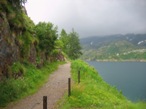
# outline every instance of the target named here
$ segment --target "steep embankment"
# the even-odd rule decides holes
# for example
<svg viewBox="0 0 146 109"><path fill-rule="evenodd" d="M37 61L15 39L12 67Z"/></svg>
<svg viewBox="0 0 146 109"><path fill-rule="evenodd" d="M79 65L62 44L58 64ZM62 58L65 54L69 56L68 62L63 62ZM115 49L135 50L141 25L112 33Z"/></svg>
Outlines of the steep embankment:
<svg viewBox="0 0 146 109"><path fill-rule="evenodd" d="M32 63L36 63L36 55L37 55L36 51L37 41L38 41L35 37L33 31L34 24L27 15L25 8L25 7L22 6L21 0L13 1L15 0L1 0L0 3L0 80L4 78L4 77L8 78L14 75L12 74L15 73L20 73L20 76L23 72L20 70L16 71L18 72L13 72L10 67L11 66L15 63L13 62L17 62L19 61L21 63L25 61L25 62L27 61Z"/></svg>
<svg viewBox="0 0 146 109"><path fill-rule="evenodd" d="M123 96L121 92L117 92L119 91L114 87L111 86L104 81L103 80L95 69L89 66L89 65L82 61L76 60L78 61L73 61L71 66L72 70L71 69L72 74L72 78L75 82L72 87L72 90L71 95L69 98L66 94L65 96L59 104L59 109L145 109L146 105L146 103L138 102L140 103L133 103L130 101L126 99L127 98ZM80 75L81 79L79 84L77 83L78 79L78 70L79 70L81 74Z"/></svg>

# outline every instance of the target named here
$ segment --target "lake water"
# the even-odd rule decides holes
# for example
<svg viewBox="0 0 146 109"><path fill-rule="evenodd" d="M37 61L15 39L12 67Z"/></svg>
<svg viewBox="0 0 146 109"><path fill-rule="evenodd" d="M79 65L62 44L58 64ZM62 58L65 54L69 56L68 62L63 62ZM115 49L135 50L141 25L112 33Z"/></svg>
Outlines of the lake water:
<svg viewBox="0 0 146 109"><path fill-rule="evenodd" d="M123 95L125 95L129 100L133 101L137 101L142 100L146 101L146 63L144 62L101 62L89 61L88 64L93 66L99 73L106 82L113 86L117 87L118 90L122 91Z"/></svg>

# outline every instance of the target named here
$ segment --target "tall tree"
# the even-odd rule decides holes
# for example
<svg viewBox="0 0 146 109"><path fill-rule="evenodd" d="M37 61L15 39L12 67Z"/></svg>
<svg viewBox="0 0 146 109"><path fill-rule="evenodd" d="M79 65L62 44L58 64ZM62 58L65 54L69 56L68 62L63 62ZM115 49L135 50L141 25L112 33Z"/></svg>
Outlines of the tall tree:
<svg viewBox="0 0 146 109"><path fill-rule="evenodd" d="M60 39L63 43L63 51L70 57L68 58L75 59L79 58L79 57L82 53L81 52L81 48L79 40L79 36L73 29L72 32L69 34L68 35L64 29L61 31L60 38Z"/></svg>
<svg viewBox="0 0 146 109"><path fill-rule="evenodd" d="M67 47L68 52L68 56L72 59L76 59L80 57L80 55L82 55L80 41L79 42L79 37L78 33L73 30L72 31L69 35L69 45Z"/></svg>
<svg viewBox="0 0 146 109"><path fill-rule="evenodd" d="M65 30L63 28L60 35L60 40L62 41L63 45L63 50L67 55L67 50L68 52L67 48L69 44L69 37Z"/></svg>

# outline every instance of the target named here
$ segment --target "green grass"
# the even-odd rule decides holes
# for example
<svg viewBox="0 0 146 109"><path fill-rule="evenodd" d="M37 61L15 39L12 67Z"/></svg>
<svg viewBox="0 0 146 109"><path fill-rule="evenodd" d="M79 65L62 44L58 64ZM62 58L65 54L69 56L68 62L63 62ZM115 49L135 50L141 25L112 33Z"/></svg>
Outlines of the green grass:
<svg viewBox="0 0 146 109"><path fill-rule="evenodd" d="M34 93L46 82L47 82L48 77L50 73L57 69L57 66L62 63L56 62L52 63L47 63L43 68L39 69L37 69L34 65L28 64L29 63L23 65L19 63L17 63L11 67L13 71L17 71L20 69L18 68L23 68L23 77L19 77L18 79L6 79L1 82L0 83L0 107L6 106L9 103L13 101L15 101L25 97Z"/></svg>
<svg viewBox="0 0 146 109"><path fill-rule="evenodd" d="M130 102L132 101L127 100L127 98L122 95L122 92L119 92L116 88L111 86L104 81L103 80L95 69L89 66L89 65L82 61L78 60L74 61L73 61L71 66L72 70L71 69L72 74L72 78L74 82L74 83L72 87L72 92L70 97L67 96L67 93L58 104L59 109L145 109L146 105L146 103L141 102L135 103ZM81 76L81 81L78 85L77 80L77 73L80 68Z"/></svg>

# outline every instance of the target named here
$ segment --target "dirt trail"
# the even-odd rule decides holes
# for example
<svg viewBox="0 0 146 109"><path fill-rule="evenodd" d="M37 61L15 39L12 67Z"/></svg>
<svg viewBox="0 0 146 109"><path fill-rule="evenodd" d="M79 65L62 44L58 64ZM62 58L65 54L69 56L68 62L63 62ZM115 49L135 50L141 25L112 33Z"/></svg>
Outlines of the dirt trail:
<svg viewBox="0 0 146 109"><path fill-rule="evenodd" d="M68 84L66 83L68 83L68 79L70 76L70 63L66 63L68 64L60 65L58 69L58 71L57 69L54 73L53 72L50 76L47 83L36 93L35 94L28 97L14 104L11 104L7 107L4 109L43 109L43 96L47 96L48 98L48 103L47 101L48 106L48 109L55 109L56 102L64 95L64 93L67 89Z"/></svg>

